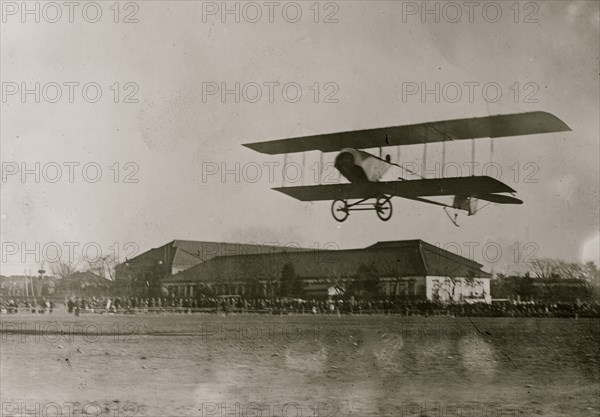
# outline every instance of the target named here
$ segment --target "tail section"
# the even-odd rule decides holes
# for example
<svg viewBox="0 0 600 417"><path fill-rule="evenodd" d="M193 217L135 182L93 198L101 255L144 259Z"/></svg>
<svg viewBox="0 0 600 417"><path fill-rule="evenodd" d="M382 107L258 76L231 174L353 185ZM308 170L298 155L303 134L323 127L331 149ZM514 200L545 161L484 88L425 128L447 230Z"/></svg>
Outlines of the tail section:
<svg viewBox="0 0 600 417"><path fill-rule="evenodd" d="M522 204L523 201L514 197L498 194L487 194L483 195L479 195L467 197L465 196L455 195L454 200L452 207L456 209L467 211L469 215L474 215L477 211L477 204L478 200L483 200L499 204Z"/></svg>
<svg viewBox="0 0 600 417"><path fill-rule="evenodd" d="M477 198L455 195L454 197L453 208L461 210L467 211L469 216L475 214L477 210Z"/></svg>

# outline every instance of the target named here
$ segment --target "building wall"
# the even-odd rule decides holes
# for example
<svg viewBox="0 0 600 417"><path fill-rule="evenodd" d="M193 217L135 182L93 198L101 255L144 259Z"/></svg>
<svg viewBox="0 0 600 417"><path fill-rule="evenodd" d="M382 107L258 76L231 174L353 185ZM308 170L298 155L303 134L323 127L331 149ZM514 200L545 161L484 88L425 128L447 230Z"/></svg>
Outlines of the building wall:
<svg viewBox="0 0 600 417"><path fill-rule="evenodd" d="M380 278L380 294L383 295L393 297L395 296L406 297L425 298L426 294L426 281L424 276L411 276L407 277L403 277L399 278L387 277Z"/></svg>
<svg viewBox="0 0 600 417"><path fill-rule="evenodd" d="M255 292L257 296L261 296L265 297L270 296L271 292L270 287L272 286L275 293L279 291L280 282L269 282L265 280L259 280L254 284L254 288L251 289L251 283L243 281L230 281L224 282L216 279L214 282L204 282L200 284L196 282L182 282L174 283L164 282L163 286L168 294L172 294L177 297L198 297L202 293L209 295L235 295L248 296L251 290Z"/></svg>
<svg viewBox="0 0 600 417"><path fill-rule="evenodd" d="M490 278L477 278L469 279L461 277L454 278L454 281L447 277L437 276L428 276L426 279L426 298L429 300L438 300L444 302L452 301L457 302L462 302L469 300L491 303Z"/></svg>
<svg viewBox="0 0 600 417"><path fill-rule="evenodd" d="M491 303L490 278L475 278L471 280L460 277L454 279L455 285L449 277L435 276L413 276L398 279L392 278L382 278L380 284L380 295L391 297L396 296L426 300L447 302L451 300L454 291L453 302L459 302L469 301ZM249 290L248 283L242 281L232 282L216 282L204 283L205 289L218 295L228 294L247 295ZM179 297L197 297L201 291L197 283L187 282L183 283L165 283L168 290ZM265 296L270 294L268 281L259 281L257 291ZM311 279L311 283L315 284L327 281ZM273 291L277 291L279 283L273 282Z"/></svg>

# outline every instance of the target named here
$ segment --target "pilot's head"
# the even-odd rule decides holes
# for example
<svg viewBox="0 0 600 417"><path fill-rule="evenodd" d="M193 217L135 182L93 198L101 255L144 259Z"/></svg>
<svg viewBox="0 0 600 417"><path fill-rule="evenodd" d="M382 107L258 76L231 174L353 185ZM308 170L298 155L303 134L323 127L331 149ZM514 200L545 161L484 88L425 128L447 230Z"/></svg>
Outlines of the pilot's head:
<svg viewBox="0 0 600 417"><path fill-rule="evenodd" d="M391 160L390 154L386 154L385 159L388 163L392 161Z"/></svg>

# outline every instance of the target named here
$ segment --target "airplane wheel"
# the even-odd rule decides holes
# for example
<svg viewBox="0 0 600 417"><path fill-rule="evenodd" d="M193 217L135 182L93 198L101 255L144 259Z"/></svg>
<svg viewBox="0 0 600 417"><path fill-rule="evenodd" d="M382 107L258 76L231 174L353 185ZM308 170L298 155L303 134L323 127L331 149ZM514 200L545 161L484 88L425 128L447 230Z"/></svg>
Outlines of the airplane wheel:
<svg viewBox="0 0 600 417"><path fill-rule="evenodd" d="M346 220L349 215L349 210L348 210L346 201L342 200L336 200L332 203L331 210L332 214L335 220L339 222L342 222Z"/></svg>
<svg viewBox="0 0 600 417"><path fill-rule="evenodd" d="M393 213L391 201L387 198L382 198L377 199L375 206L376 213L379 218L383 221L388 221L392 216L392 211Z"/></svg>

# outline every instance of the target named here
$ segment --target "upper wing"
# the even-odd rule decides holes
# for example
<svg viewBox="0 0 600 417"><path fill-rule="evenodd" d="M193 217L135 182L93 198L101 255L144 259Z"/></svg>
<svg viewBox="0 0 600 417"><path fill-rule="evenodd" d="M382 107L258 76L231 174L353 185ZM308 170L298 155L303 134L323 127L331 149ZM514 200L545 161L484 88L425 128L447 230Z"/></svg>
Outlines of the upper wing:
<svg viewBox="0 0 600 417"><path fill-rule="evenodd" d="M515 192L511 187L493 178L485 176L473 176L469 177L462 177L431 179L408 180L387 182L367 182L343 184L333 184L274 188L274 190L281 192L302 201L314 201L344 199L352 199L373 198L385 194L409 198L453 195L472 196L487 196L494 193Z"/></svg>
<svg viewBox="0 0 600 417"><path fill-rule="evenodd" d="M459 119L401 126L370 129L317 135L255 143L243 144L247 147L261 153L272 154L293 153L314 150L319 150L323 152L333 152L348 147L359 149L401 145L406 145L486 137L503 137L567 131L571 130L563 121L549 112L534 112L520 113L473 118Z"/></svg>

